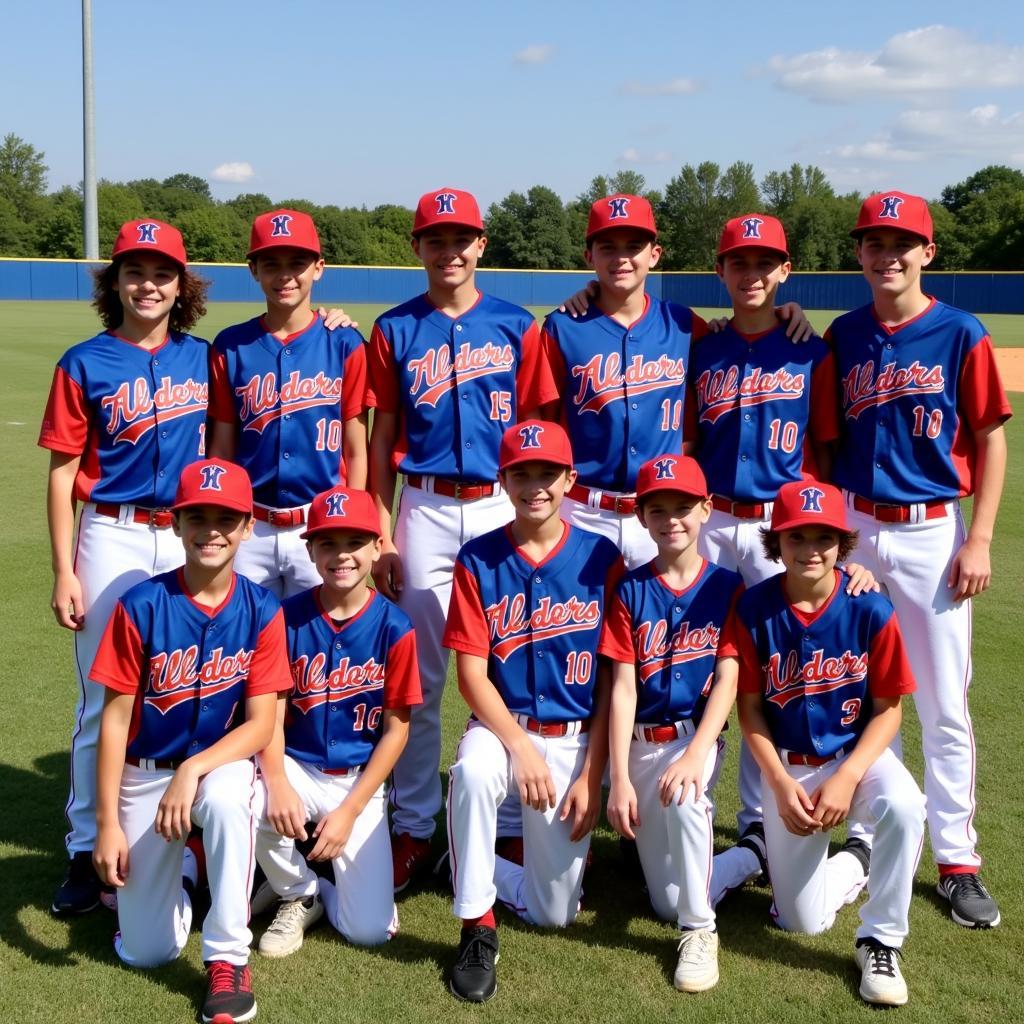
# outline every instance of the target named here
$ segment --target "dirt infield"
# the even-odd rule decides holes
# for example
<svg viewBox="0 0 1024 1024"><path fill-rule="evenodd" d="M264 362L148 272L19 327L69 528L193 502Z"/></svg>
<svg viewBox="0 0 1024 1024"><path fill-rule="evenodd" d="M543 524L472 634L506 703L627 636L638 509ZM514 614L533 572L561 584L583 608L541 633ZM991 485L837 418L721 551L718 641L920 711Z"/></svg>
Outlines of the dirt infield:
<svg viewBox="0 0 1024 1024"><path fill-rule="evenodd" d="M999 369L1006 391L1024 392L1024 348L1003 348L995 350Z"/></svg>

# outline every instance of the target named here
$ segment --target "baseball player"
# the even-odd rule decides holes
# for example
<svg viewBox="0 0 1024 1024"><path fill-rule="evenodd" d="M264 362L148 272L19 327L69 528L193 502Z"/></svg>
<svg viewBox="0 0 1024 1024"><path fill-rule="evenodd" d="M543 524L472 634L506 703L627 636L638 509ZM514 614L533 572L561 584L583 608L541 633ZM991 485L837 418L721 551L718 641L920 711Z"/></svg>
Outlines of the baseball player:
<svg viewBox="0 0 1024 1024"><path fill-rule="evenodd" d="M192 823L200 826L211 904L203 925L202 952L210 982L201 1020L215 1024L251 1020L257 1012L249 974L248 886L252 884L256 769L251 757L271 740L279 697L291 688L282 611L274 595L232 571L236 552L252 531L252 488L243 468L218 460L202 460L184 468L173 505L173 529L184 547L185 566L139 583L122 595L105 630L90 675L105 691L98 750L96 867L105 883L118 889L116 951L124 964L148 968L174 960L185 946L192 919L191 890L198 879L195 857L182 858Z"/></svg>
<svg viewBox="0 0 1024 1024"><path fill-rule="evenodd" d="M966 700L971 674L971 598L988 588L991 572L989 549L1007 461L1003 424L1012 412L999 378L988 333L973 316L934 300L922 290L921 273L934 257L931 217L925 200L896 191L871 196L863 203L854 231L857 256L872 292L872 303L838 318L826 333L835 351L840 390L842 436L833 471L834 481L846 491L851 525L860 532L859 559L880 578L895 606L909 641L910 660L919 686L914 695L922 732L929 831L933 853L939 866L938 892L950 902L953 920L966 927L985 928L999 924L999 909L980 878L974 815L975 744ZM965 527L958 499L975 495L970 530Z"/></svg>
<svg viewBox="0 0 1024 1024"><path fill-rule="evenodd" d="M257 839L256 856L269 884L282 901L258 948L264 956L283 957L301 947L304 933L325 911L333 927L354 944L373 945L387 941L398 928L384 784L408 737L410 707L421 701L414 634L409 618L390 601L368 587L369 573L381 550L379 515L369 493L337 486L314 497L304 535L322 584L284 602L284 610L294 687L289 697L286 722L260 757L267 809ZM295 846L295 839L306 839L305 822L317 820L310 860L332 862L334 882L320 881Z"/></svg>
<svg viewBox="0 0 1024 1024"><path fill-rule="evenodd" d="M862 999L872 1004L903 1005L909 998L897 955L908 933L908 912L924 828L924 800L913 779L889 747L900 729L902 695L914 691L915 683L892 603L879 593L850 597L835 566L857 544L857 533L848 528L843 496L837 488L808 479L784 484L776 498L764 545L769 558L781 560L786 571L750 588L739 599L730 629L740 660L738 707L741 725L764 778L764 828L774 896L773 917L782 928L814 934L830 928L839 909L859 894L867 868L869 897L861 908L856 950ZM830 831L854 812L874 832L871 850L859 839L848 840L842 853L828 857Z"/></svg>
<svg viewBox="0 0 1024 1024"><path fill-rule="evenodd" d="M764 556L760 531L770 518L774 496L785 482L799 479L805 473L827 480L831 463L831 447L838 436L835 366L828 345L815 335L799 344L787 336L775 312L775 297L791 268L783 224L769 215L754 213L728 220L721 235L716 268L732 302L733 316L718 333L703 335L691 347L683 432L688 450L699 460L711 489L712 510L698 542L701 554L711 562L739 572L748 587L777 573L778 567ZM740 808L736 820L741 839L763 850L759 769L745 744L741 744L739 774Z"/></svg>
<svg viewBox="0 0 1024 1024"><path fill-rule="evenodd" d="M608 820L621 835L635 842L652 904L659 917L676 922L681 932L674 986L684 992L702 992L718 982L718 939L712 893L722 885L711 878L721 862L713 855L711 786L718 773L723 747L720 736L736 697L736 651L719 644L723 625L743 585L737 572L707 563L698 552L698 538L711 510L707 481L697 462L686 456L664 455L642 465L637 478L638 516L659 548L655 559L629 573L618 586L607 613L599 652L613 660L610 735L611 786L607 808Z"/></svg>
<svg viewBox="0 0 1024 1024"><path fill-rule="evenodd" d="M101 887L91 861L95 837L96 749L104 691L87 677L106 624L121 594L133 584L181 564L183 554L171 531L170 505L183 467L203 455L208 393L208 344L187 333L205 312L206 284L187 270L183 239L175 227L149 218L123 223L114 242L112 261L96 275L93 303L104 327L98 335L67 350L56 366L38 443L50 451L47 512L54 576L51 607L59 625L74 632L75 670L79 688L71 746L71 786L66 811L70 827L66 840L70 861L68 874L54 895L51 910L57 914L83 913L98 905ZM79 503L82 507L76 533L75 518Z"/></svg>
<svg viewBox="0 0 1024 1024"><path fill-rule="evenodd" d="M526 310L477 291L474 273L487 241L477 202L469 192L446 188L425 193L417 204L411 243L427 274L427 292L383 314L373 326L369 355L373 428L370 442L371 486L380 513L384 552L374 568L374 581L382 594L397 601L415 625L423 700L412 712L409 741L392 774L395 891L403 890L426 861L441 799L439 772L441 742L440 706L449 655L441 645L456 555L462 543L509 521L514 513L497 480L499 443L504 429L539 406L536 396L542 377L537 324ZM398 471L406 477L392 537L392 510ZM512 813L502 835L519 830Z"/></svg>
<svg viewBox="0 0 1024 1024"><path fill-rule="evenodd" d="M253 539L240 551L237 570L283 597L305 590L320 582L301 537L309 504L316 494L337 484L365 487L367 468L366 360L364 340L354 328L331 329L312 308L310 294L324 267L316 226L307 213L282 209L259 215L253 221L248 257L250 269L267 298L266 314L222 331L215 339L211 361L211 454L238 462L248 470L254 486L256 523Z"/></svg>
<svg viewBox="0 0 1024 1024"><path fill-rule="evenodd" d="M528 420L505 430L499 458L502 483L516 512L512 523L467 542L458 555L444 644L457 654L459 689L473 713L450 772L448 823L455 915L463 920L459 950L449 983L459 999L482 1003L495 994L498 941L493 907L496 896L526 921L545 927L564 927L576 919L590 832L600 812L600 793L607 752L608 680L606 666L599 666L597 648L605 603L624 567L618 550L608 539L562 522L559 505L576 479L568 437L556 423ZM495 855L498 808L514 789L522 802L523 865Z"/></svg>

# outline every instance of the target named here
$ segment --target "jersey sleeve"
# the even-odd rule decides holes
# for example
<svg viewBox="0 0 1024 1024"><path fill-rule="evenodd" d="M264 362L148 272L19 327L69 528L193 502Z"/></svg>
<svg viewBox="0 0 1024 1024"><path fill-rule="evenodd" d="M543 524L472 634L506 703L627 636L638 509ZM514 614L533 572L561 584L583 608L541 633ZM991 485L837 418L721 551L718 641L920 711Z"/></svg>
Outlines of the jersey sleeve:
<svg viewBox="0 0 1024 1024"><path fill-rule="evenodd" d="M559 400L566 385L566 379L567 371L565 361L556 337L545 328L540 333L540 360L544 368L545 380L550 383L550 394L543 400L541 404Z"/></svg>
<svg viewBox="0 0 1024 1024"><path fill-rule="evenodd" d="M729 609L726 615L724 624L719 637L717 656L721 658L739 658L740 654L738 643L734 628L729 628L734 619L738 621L735 611L737 602L745 591L745 586L741 583L736 589L730 601Z"/></svg>
<svg viewBox="0 0 1024 1024"><path fill-rule="evenodd" d="M707 321L691 309L691 316L692 320L691 327L691 344L701 339L710 333Z"/></svg>
<svg viewBox="0 0 1024 1024"><path fill-rule="evenodd" d="M733 611L727 620L720 643L719 651L721 652L723 644L729 645L735 650L739 665L737 688L738 692L756 694L760 694L763 689L762 673L759 656L752 635L737 613Z"/></svg>
<svg viewBox="0 0 1024 1024"><path fill-rule="evenodd" d="M366 346L359 332L352 331L351 352L346 356L342 388L342 420L346 421L356 418L368 409L367 394L367 361Z"/></svg>
<svg viewBox="0 0 1024 1024"><path fill-rule="evenodd" d="M477 582L462 561L456 561L451 599L442 645L448 649L485 658L489 657L490 649L488 627Z"/></svg>
<svg viewBox="0 0 1024 1024"><path fill-rule="evenodd" d="M252 659L246 689L246 696L250 697L270 692L289 692L293 686L293 679L288 658L285 624L282 609L278 608L271 620L260 632Z"/></svg>
<svg viewBox="0 0 1024 1024"><path fill-rule="evenodd" d="M633 633L632 617L620 593L616 592L607 605L597 652L616 662L627 664L636 664L636 650Z"/></svg>
<svg viewBox="0 0 1024 1024"><path fill-rule="evenodd" d="M390 343L379 324L375 323L372 331L367 353L368 373L367 403L369 407L378 409L383 412L397 414L400 410L398 392L397 372Z"/></svg>
<svg viewBox="0 0 1024 1024"><path fill-rule="evenodd" d="M685 391L683 418L683 439L684 443L698 444L699 440L699 429L697 392L694 383L694 378L690 367L688 367Z"/></svg>
<svg viewBox="0 0 1024 1024"><path fill-rule="evenodd" d="M990 339L987 335L970 350L961 369L959 395L965 418L971 430L976 432L994 424L1000 423L1011 417L1012 411L999 374Z"/></svg>
<svg viewBox="0 0 1024 1024"><path fill-rule="evenodd" d="M208 413L210 418L218 422L234 424L238 422L239 416L234 400L233 390L229 379L226 361L224 353L212 347L209 359L209 392Z"/></svg>
<svg viewBox="0 0 1024 1024"><path fill-rule="evenodd" d="M90 673L91 680L119 693L132 694L139 691L144 662L143 643L137 627L122 603L118 602L102 636Z"/></svg>
<svg viewBox="0 0 1024 1024"><path fill-rule="evenodd" d="M550 364L544 356L542 335L536 322L534 320L523 335L521 346L522 356L517 373L518 416L521 420L528 413L558 398L559 393L554 381Z"/></svg>
<svg viewBox="0 0 1024 1024"><path fill-rule="evenodd" d="M897 697L915 691L916 683L909 662L903 637L894 612L873 639L869 649L868 678L868 690L872 697Z"/></svg>
<svg viewBox="0 0 1024 1024"><path fill-rule="evenodd" d="M58 366L55 370L38 440L39 447L71 455L78 455L85 451L92 417L81 386L62 367Z"/></svg>
<svg viewBox="0 0 1024 1024"><path fill-rule="evenodd" d="M384 682L383 705L386 709L400 709L422 704L422 694L418 666L415 632L410 629L394 643L388 651Z"/></svg>
<svg viewBox="0 0 1024 1024"><path fill-rule="evenodd" d="M811 378L810 401L809 433L812 440L820 444L837 440L840 435L840 429L838 397L838 383L834 356L831 349L814 369Z"/></svg>

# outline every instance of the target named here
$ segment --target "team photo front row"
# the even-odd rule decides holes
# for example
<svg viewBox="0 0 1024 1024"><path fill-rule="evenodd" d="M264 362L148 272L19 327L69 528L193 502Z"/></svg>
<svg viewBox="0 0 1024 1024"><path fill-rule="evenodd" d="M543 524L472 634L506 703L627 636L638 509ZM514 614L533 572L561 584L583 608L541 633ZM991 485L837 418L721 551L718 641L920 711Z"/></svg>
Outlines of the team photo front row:
<svg viewBox="0 0 1024 1024"><path fill-rule="evenodd" d="M697 994L719 983L717 904L756 878L772 886L772 919L783 930L820 934L867 889L852 949L865 1002L898 1007L909 999L899 961L926 824L951 918L965 928L997 927L1000 910L980 878L974 818L974 741L965 698L970 680L970 599L990 585L989 549L1007 461L1003 424L1011 413L984 326L923 292L920 274L935 252L927 203L896 191L868 198L852 233L873 300L816 337L798 305L774 303L791 267L781 223L754 213L725 224L716 267L734 306L728 322L714 324L645 290L660 255L653 212L643 197L614 195L593 204L584 246L597 282L538 325L527 311L477 291L474 272L487 240L474 197L446 188L420 198L411 242L426 271L428 291L379 317L366 344L341 311L314 312L310 292L324 270L315 225L305 213L279 210L255 218L248 260L268 310L207 343L187 333L205 312L205 285L189 270L180 233L154 220L124 224L95 290L103 331L65 353L55 371L39 442L51 452L47 506L55 576L52 611L73 634L80 691L72 746L68 874L52 901L55 914L117 909L116 953L128 966L151 967L177 958L188 938L196 888L210 888L201 944L209 985L201 1019L216 1024L253 1019L250 913L275 911L256 948L267 958L291 955L322 916L353 945L383 944L399 928L395 896L433 865L431 836L444 803L449 843L441 864L461 924L447 981L456 998L483 1003L497 992L498 903L534 927L563 928L578 916L592 831L603 812L639 865L654 913L679 929L675 988ZM714 855L713 792L725 755L722 733L734 704L740 724L738 843ZM451 651L469 719L441 793L441 700ZM924 743L924 793L901 762L902 695L913 693ZM831 830L846 823L846 840L830 853ZM975 496L969 530L958 499Z"/></svg>

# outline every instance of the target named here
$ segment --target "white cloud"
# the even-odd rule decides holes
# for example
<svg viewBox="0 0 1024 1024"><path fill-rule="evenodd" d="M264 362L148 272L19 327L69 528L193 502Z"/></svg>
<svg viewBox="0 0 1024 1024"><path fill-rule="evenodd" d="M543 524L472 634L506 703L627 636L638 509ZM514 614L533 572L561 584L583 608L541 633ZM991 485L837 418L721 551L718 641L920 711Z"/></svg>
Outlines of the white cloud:
<svg viewBox="0 0 1024 1024"><path fill-rule="evenodd" d="M699 87L696 81L682 77L678 77L664 81L653 83L630 81L624 82L620 90L625 95L646 97L690 95L698 91Z"/></svg>
<svg viewBox="0 0 1024 1024"><path fill-rule="evenodd" d="M1024 85L1024 47L982 42L966 32L940 25L933 25L892 36L875 52L845 51L832 47L788 57L775 55L766 67L780 88L823 102L842 103L874 96L920 96L970 88L1007 88Z"/></svg>
<svg viewBox="0 0 1024 1024"><path fill-rule="evenodd" d="M618 162L628 164L643 164L666 163L672 160L672 155L668 150L649 151L642 151L633 147L629 147L619 154Z"/></svg>
<svg viewBox="0 0 1024 1024"><path fill-rule="evenodd" d="M237 162L226 162L216 167L210 174L211 180L221 183L244 184L254 177L255 171L251 164L243 161Z"/></svg>
<svg viewBox="0 0 1024 1024"><path fill-rule="evenodd" d="M531 44L514 54L513 59L514 64L533 65L547 63L553 57L555 50L554 46L547 44Z"/></svg>

